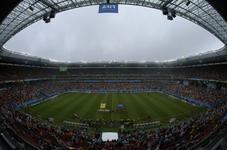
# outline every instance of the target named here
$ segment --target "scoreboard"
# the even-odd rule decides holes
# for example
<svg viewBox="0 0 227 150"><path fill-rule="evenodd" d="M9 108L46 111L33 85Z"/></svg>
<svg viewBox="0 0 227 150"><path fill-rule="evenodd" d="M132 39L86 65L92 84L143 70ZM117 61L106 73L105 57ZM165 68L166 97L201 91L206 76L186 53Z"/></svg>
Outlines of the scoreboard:
<svg viewBox="0 0 227 150"><path fill-rule="evenodd" d="M68 66L60 66L59 69L60 72L66 72L68 68L66 67Z"/></svg>

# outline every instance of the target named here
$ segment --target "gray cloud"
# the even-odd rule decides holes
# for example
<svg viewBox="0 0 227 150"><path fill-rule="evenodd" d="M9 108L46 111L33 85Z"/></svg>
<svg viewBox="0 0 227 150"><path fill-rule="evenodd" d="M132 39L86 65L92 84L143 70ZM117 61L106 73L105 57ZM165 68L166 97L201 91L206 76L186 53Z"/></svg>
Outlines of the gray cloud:
<svg viewBox="0 0 227 150"><path fill-rule="evenodd" d="M119 14L98 14L98 6L88 6L90 7L76 9L57 14L55 19L53 19L50 24L45 24L42 20L30 26L19 33L6 43L5 47L12 50L23 52L33 55L60 60L65 60L74 62L81 61L106 61L110 60L121 61L150 61L175 59L184 56L188 56L207 51L217 49L223 46L223 43L207 31L204 29L182 18L177 17L172 21L168 21L161 11L148 8L133 6L127 6L119 5Z"/></svg>

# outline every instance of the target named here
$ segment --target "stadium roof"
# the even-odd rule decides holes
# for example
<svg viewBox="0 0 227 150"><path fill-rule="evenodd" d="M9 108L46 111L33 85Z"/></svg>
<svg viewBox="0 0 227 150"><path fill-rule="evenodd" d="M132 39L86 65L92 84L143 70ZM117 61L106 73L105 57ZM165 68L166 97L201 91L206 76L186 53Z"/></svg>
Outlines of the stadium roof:
<svg viewBox="0 0 227 150"><path fill-rule="evenodd" d="M15 0L6 2L0 7L3 7L0 18L1 23L0 26L0 46L2 51L1 55L7 54L8 56L12 55L16 56L17 54L10 53L10 52L3 48L3 44L5 43L14 35L31 24L43 18L47 14L51 12L58 13L70 9L105 3L108 1L102 0L98 1L94 0ZM175 11L177 15L189 20L199 25L207 30L213 34L217 37L226 45L227 43L227 23L225 20L227 17L222 15L224 10L220 3L216 3L211 0L148 0L110 0L111 3L116 3L128 5L134 5L153 8L163 10L163 8L167 8L170 11ZM215 57L218 52L219 55L220 51L221 50L213 52ZM225 51L220 53L226 55ZM226 51L226 48L221 49ZM216 10L213 6L215 6ZM204 55L207 56L207 54Z"/></svg>

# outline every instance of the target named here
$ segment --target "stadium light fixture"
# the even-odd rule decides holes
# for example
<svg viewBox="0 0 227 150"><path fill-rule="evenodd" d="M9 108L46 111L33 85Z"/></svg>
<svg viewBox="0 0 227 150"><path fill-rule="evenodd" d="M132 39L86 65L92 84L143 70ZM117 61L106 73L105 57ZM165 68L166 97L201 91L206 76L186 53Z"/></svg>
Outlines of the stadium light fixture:
<svg viewBox="0 0 227 150"><path fill-rule="evenodd" d="M55 16L56 12L53 10L51 10L49 16L49 18L55 18Z"/></svg>
<svg viewBox="0 0 227 150"><path fill-rule="evenodd" d="M43 15L43 21L45 21L45 23L49 23L51 20L51 18L55 18L56 13L55 10L51 10L50 12Z"/></svg>
<svg viewBox="0 0 227 150"><path fill-rule="evenodd" d="M50 18L48 14L44 14L43 16L43 20L45 23L49 23L50 22Z"/></svg>
<svg viewBox="0 0 227 150"><path fill-rule="evenodd" d="M169 16L168 14L167 19L172 21L173 19L173 18L170 14Z"/></svg>
<svg viewBox="0 0 227 150"><path fill-rule="evenodd" d="M33 11L35 9L31 6L29 6L29 10Z"/></svg>
<svg viewBox="0 0 227 150"><path fill-rule="evenodd" d="M45 23L49 23L50 22L50 18L47 18L45 22Z"/></svg>
<svg viewBox="0 0 227 150"><path fill-rule="evenodd" d="M173 10L171 11L171 15L174 19L176 17L176 13L175 10Z"/></svg>
<svg viewBox="0 0 227 150"><path fill-rule="evenodd" d="M163 15L167 15L167 19L170 20L174 20L172 19L176 17L176 13L175 10L168 10L168 9L165 5L162 9L162 11Z"/></svg>
<svg viewBox="0 0 227 150"><path fill-rule="evenodd" d="M46 21L47 17L48 17L47 14L44 14L43 17L43 21Z"/></svg>
<svg viewBox="0 0 227 150"><path fill-rule="evenodd" d="M167 7L164 6L162 9L163 16L164 15L168 15L168 11Z"/></svg>
<svg viewBox="0 0 227 150"><path fill-rule="evenodd" d="M186 2L186 6L189 6L191 2L190 0L189 0Z"/></svg>

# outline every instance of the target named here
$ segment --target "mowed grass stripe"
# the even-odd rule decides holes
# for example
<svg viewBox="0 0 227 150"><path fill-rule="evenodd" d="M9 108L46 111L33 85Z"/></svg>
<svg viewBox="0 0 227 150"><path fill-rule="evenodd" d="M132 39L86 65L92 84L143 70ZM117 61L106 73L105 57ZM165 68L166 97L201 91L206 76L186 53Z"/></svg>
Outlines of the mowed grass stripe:
<svg viewBox="0 0 227 150"><path fill-rule="evenodd" d="M167 114L162 116L162 120L168 120L170 118L181 118L186 116L191 115L192 110L198 111L200 108L193 106L181 101L167 95L166 95L159 93L150 93L153 95L150 97L157 99L161 106L162 105L161 109L162 107L167 113Z"/></svg>
<svg viewBox="0 0 227 150"><path fill-rule="evenodd" d="M112 96L112 109L115 110L116 110L117 104L119 104L120 96L118 93L114 93ZM112 114L112 119L114 120L118 120L122 118L120 117L124 116L119 114L120 113L114 112Z"/></svg>
<svg viewBox="0 0 227 150"><path fill-rule="evenodd" d="M95 93L90 93L89 95L90 97L86 99L86 101L85 105L82 106L80 110L81 113L80 114L81 117L88 119L96 119L97 109L99 109L102 95Z"/></svg>
<svg viewBox="0 0 227 150"><path fill-rule="evenodd" d="M126 94L122 96L126 97L124 98L128 100L127 103L127 105L130 107L127 107L129 114L130 118L135 119L141 119L141 116L146 116L147 112L146 108L144 108L143 102L140 97L138 100L138 96L137 98L134 94Z"/></svg>
<svg viewBox="0 0 227 150"><path fill-rule="evenodd" d="M121 104L122 102L124 106L126 111L125 116L123 119L127 119L130 118L129 114L129 110L128 107L129 107L127 99L125 99L127 100L123 99L122 93L120 99L121 97ZM131 118L131 119L132 119L133 118Z"/></svg>
<svg viewBox="0 0 227 150"><path fill-rule="evenodd" d="M199 110L199 108L192 105L190 105L186 103L176 99L176 98L171 97L167 95L165 95L158 93L154 93L154 96L152 97L158 97L156 98L160 99L161 103L164 105L168 106L168 109L167 110L172 114L191 114L192 110ZM165 99L161 97L166 97Z"/></svg>
<svg viewBox="0 0 227 150"><path fill-rule="evenodd" d="M78 114L80 116L81 111L80 111L83 107L87 101L86 100L86 99L90 99L90 96L87 94L82 94L81 96L81 94L78 96L74 96L72 100L71 98L71 102L67 107L63 106L61 107L62 111L57 111L55 115L58 116L59 121L60 120L65 120L65 118L69 118L70 120L74 120L75 118L74 114Z"/></svg>
<svg viewBox="0 0 227 150"><path fill-rule="evenodd" d="M85 95L78 93L74 94L70 93L68 93L66 97L62 97L56 101L55 105L51 105L50 108L43 112L45 113L47 117L53 117L58 121L68 120L72 120L73 119L72 115L66 114L68 113L64 112L71 108L68 107L73 107L78 103L77 99L81 99L81 98L85 97ZM73 114L73 112L69 113L72 114Z"/></svg>
<svg viewBox="0 0 227 150"><path fill-rule="evenodd" d="M48 109L49 111L50 107L51 106L57 105L55 104L59 102L63 99L61 98L67 98L67 99L71 97L71 95L67 94L63 94L61 95L60 95L54 98L48 99L48 100L36 105L32 106L31 108L37 111L44 111ZM65 102L60 102L63 103L67 103L67 101L63 101Z"/></svg>
<svg viewBox="0 0 227 150"><path fill-rule="evenodd" d="M144 97L146 97L154 100L152 101L153 109L158 111L160 112L158 112L159 114L159 118L158 116L159 121L164 122L168 122L170 118L178 118L180 116L184 115L184 111L179 111L178 107L179 105L175 107L172 106L176 106L175 105L170 98L165 95L160 94L159 96L159 93L154 93L150 95L151 94L149 94ZM158 107L158 110L157 109Z"/></svg>
<svg viewBox="0 0 227 150"><path fill-rule="evenodd" d="M134 104L130 98L127 93L122 93L120 97L124 100L124 104L128 107L126 107L127 114L129 119L135 119L139 117L139 115L136 111L135 108L136 110L136 108Z"/></svg>
<svg viewBox="0 0 227 150"><path fill-rule="evenodd" d="M154 93L153 97L155 97L160 100L160 101L163 105L168 106L168 109L167 109L170 113L171 115L171 111L173 113L175 112L184 113L189 110L186 110L188 109L183 108L183 102L179 101L178 101L172 97L168 96L169 95L165 95L158 93Z"/></svg>
<svg viewBox="0 0 227 150"><path fill-rule="evenodd" d="M112 110L112 93L107 93L106 103L107 105L107 109ZM105 115L107 120L111 120L111 116L112 112L105 112Z"/></svg>
<svg viewBox="0 0 227 150"><path fill-rule="evenodd" d="M120 117L120 119L128 119L129 117L127 109L128 105L126 102L127 102L124 98L123 100L123 96L122 93L118 93L118 105L119 103L124 105L124 109L126 110L124 113L119 115Z"/></svg>
<svg viewBox="0 0 227 150"><path fill-rule="evenodd" d="M131 119L140 120L150 116L152 120L159 120L162 122L166 122L173 117L181 119L192 115L196 115L198 111L200 112L206 110L195 106L190 105L174 98L161 93L66 93L68 94L63 94L53 99L39 104L28 109L31 113L36 114L40 114L41 117L45 118L52 117L59 121L68 120L76 121L76 116L75 118L74 113L78 114L81 118L88 119L99 119L110 120ZM107 109L115 110L117 108L117 104L123 104L127 112L97 112L97 109L99 109L101 103L106 103ZM194 114L191 113L194 112Z"/></svg>
<svg viewBox="0 0 227 150"><path fill-rule="evenodd" d="M152 93L153 94L142 95L142 96L146 102L149 107L150 105L151 109L149 110L154 111L150 114L152 117L152 114L156 114L156 120L158 120L162 122L164 121L168 121L168 119L172 117L176 117L183 114L184 113L183 111L179 111L179 108L177 107L173 108L174 103L172 103L169 97L167 97L164 95L159 96L158 94ZM169 101L169 103L166 103L166 101Z"/></svg>
<svg viewBox="0 0 227 150"><path fill-rule="evenodd" d="M151 106L152 110L153 110L157 113L160 118L162 118L159 116L164 116L171 115L173 114L175 110L173 111L166 108L167 107L172 107L173 104L171 102L167 104L165 104L166 101L170 101L168 100L170 99L164 96L158 96L154 93L150 94L150 93L146 95L142 95L142 96L147 104L147 105Z"/></svg>
<svg viewBox="0 0 227 150"><path fill-rule="evenodd" d="M140 94L139 96L142 102L139 103L143 103L143 107L145 107L144 109L148 110L146 111L147 115L149 115L151 118L152 119L156 120L160 118L161 115L164 115L162 110L161 110L159 105L157 105L153 102L157 101L154 99L151 98L153 97L145 97L145 94Z"/></svg>
<svg viewBox="0 0 227 150"><path fill-rule="evenodd" d="M51 105L49 109L48 108L48 112L50 112L51 114L51 112L55 113L56 112L60 112L64 110L61 108L67 108L70 104L71 106L72 101L73 103L75 99L76 101L76 99L81 97L85 95L81 94L75 93L77 94L68 93L65 97L61 97L61 98L56 97L57 101L55 99L54 102L55 100L55 105Z"/></svg>
<svg viewBox="0 0 227 150"><path fill-rule="evenodd" d="M70 105L71 107L74 106L77 102L78 104L78 100L86 96L87 95L76 93L77 94L69 93L68 93L67 97L63 97L59 99L58 98L54 106L51 106L47 111L48 116L51 116L61 121L65 119L63 118L67 116L65 110L66 112L68 108L69 109ZM71 116L66 117L69 118L71 118Z"/></svg>
<svg viewBox="0 0 227 150"><path fill-rule="evenodd" d="M67 93L69 94L64 94L60 96L58 96L51 100L49 100L45 102L32 107L32 111L36 113L38 113L45 118L51 117L55 117L58 118L57 112L61 112L62 110L62 108L66 107L71 104L72 100L73 99L78 96L81 96L81 94L75 94Z"/></svg>
<svg viewBox="0 0 227 150"><path fill-rule="evenodd" d="M139 99L138 103L142 106L146 113L146 116L150 116L153 120L159 120L163 118L161 117L167 114L165 109L161 108L164 107L159 103L157 99L153 99L153 98L149 96L148 99L145 95L147 94L137 94L139 95L135 95L136 99Z"/></svg>

